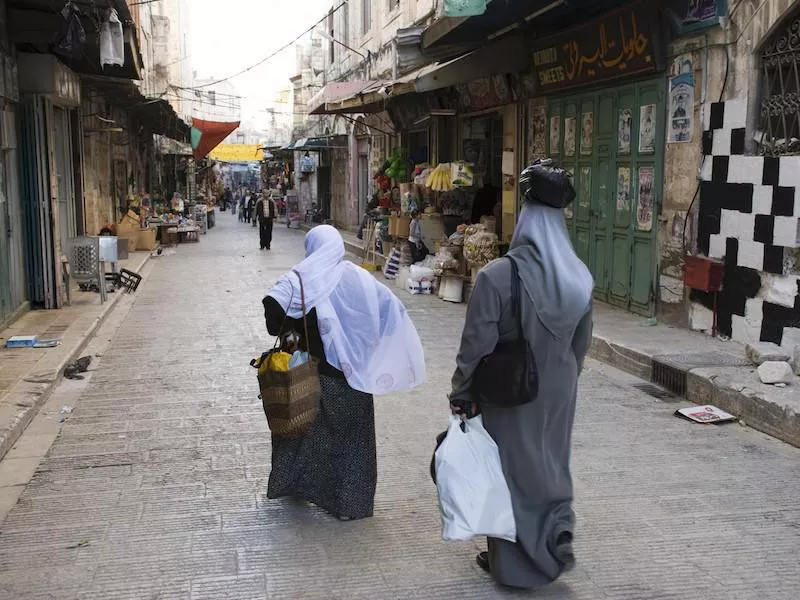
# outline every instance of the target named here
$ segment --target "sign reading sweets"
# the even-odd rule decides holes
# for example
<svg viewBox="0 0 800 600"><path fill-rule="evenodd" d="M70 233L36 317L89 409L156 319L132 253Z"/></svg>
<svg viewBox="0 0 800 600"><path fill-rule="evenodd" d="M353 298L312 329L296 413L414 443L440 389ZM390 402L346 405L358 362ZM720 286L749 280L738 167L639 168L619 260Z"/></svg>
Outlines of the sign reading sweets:
<svg viewBox="0 0 800 600"><path fill-rule="evenodd" d="M657 14L650 8L645 8L642 2L604 16L597 20L544 40L538 44L534 52L534 70L540 92L565 89L633 75L654 72L662 68L662 56L658 36Z"/></svg>

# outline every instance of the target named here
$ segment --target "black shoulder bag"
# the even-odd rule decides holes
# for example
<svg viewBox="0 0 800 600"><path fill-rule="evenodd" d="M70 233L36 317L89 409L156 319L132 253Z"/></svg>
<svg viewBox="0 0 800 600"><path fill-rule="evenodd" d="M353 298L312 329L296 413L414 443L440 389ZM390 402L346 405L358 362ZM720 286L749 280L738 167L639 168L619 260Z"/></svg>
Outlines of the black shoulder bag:
<svg viewBox="0 0 800 600"><path fill-rule="evenodd" d="M534 357L525 338L522 324L520 279L517 263L511 256L507 256L512 266L512 310L517 324L518 334L517 339L509 342L499 342L493 352L481 360L473 375L471 389L472 400L480 406L503 407L520 406L534 401L538 394L538 372Z"/></svg>

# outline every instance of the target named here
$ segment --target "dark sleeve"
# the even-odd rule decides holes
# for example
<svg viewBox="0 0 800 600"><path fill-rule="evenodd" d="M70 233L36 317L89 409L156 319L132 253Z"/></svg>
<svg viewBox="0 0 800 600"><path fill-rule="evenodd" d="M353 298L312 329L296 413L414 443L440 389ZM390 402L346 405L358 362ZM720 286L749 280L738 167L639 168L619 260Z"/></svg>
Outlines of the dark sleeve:
<svg viewBox="0 0 800 600"><path fill-rule="evenodd" d="M474 372L482 359L494 351L499 339L499 324L502 313L502 302L499 294L484 270L478 274L468 307L459 351L456 359L457 365L452 381L451 403L465 405L471 401L469 390Z"/></svg>
<svg viewBox="0 0 800 600"><path fill-rule="evenodd" d="M589 350L592 342L593 324L592 312L591 307L579 323L572 340L572 347L576 357L578 366L579 375L583 368L585 357Z"/></svg>
<svg viewBox="0 0 800 600"><path fill-rule="evenodd" d="M270 335L276 336L280 334L281 327L284 322L285 316L285 312L277 301L270 296L266 296L263 300L264 312L267 329Z"/></svg>

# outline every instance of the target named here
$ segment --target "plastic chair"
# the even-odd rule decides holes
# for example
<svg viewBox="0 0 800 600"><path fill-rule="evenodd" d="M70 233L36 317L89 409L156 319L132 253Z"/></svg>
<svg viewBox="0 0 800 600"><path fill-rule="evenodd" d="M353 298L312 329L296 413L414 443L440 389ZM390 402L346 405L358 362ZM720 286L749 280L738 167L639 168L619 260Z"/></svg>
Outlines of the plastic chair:
<svg viewBox="0 0 800 600"><path fill-rule="evenodd" d="M100 238L84 236L75 238L68 241L68 248L67 255L69 259L71 279L79 283L94 283L98 287L102 305L106 300L105 262L100 260Z"/></svg>

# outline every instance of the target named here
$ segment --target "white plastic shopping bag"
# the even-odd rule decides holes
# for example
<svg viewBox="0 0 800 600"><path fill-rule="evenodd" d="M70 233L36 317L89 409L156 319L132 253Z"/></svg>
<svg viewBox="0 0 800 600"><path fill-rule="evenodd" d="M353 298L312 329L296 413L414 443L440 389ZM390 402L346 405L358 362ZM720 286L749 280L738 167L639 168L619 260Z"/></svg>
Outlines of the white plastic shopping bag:
<svg viewBox="0 0 800 600"><path fill-rule="evenodd" d="M454 416L451 421L447 436L435 453L435 470L443 528L442 536L445 541L466 541L478 536L486 536L516 542L516 528L509 489L502 470L498 448L494 441L484 427L481 416L465 421L463 427L460 417Z"/></svg>

